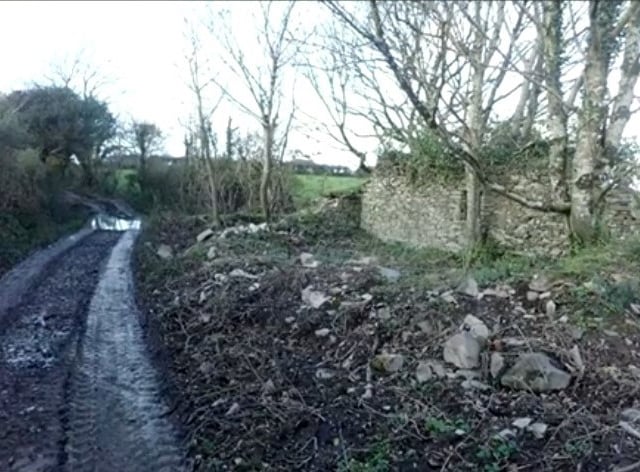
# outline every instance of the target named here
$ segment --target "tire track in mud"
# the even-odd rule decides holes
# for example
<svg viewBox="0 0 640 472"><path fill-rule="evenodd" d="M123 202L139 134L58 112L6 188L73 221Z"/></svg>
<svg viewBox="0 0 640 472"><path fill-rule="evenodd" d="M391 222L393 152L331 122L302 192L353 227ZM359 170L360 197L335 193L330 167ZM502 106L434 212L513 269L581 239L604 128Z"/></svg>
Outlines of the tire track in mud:
<svg viewBox="0 0 640 472"><path fill-rule="evenodd" d="M88 236L45 266L36 283L17 305L10 308L0 327L0 471L36 472L56 470L60 461L60 443L63 437L63 427L60 416L64 401L65 382L77 340L82 331L87 307L92 296L104 261L121 235L114 233L99 232Z"/></svg>
<svg viewBox="0 0 640 472"><path fill-rule="evenodd" d="M69 380L66 419L67 437L65 447L66 462L64 470L76 472L91 471L106 471L166 472L184 470L182 452L179 446L178 434L170 419L168 406L162 396L161 383L145 345L137 309L135 305L130 259L133 244L137 233L131 230L124 234L113 250L90 303L84 336L77 346L76 360Z"/></svg>

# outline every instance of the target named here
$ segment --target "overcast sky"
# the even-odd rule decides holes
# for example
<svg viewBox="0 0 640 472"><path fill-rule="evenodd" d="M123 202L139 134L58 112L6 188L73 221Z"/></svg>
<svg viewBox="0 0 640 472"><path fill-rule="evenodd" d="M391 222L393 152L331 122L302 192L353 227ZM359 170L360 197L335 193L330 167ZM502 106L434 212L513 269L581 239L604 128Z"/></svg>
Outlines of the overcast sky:
<svg viewBox="0 0 640 472"><path fill-rule="evenodd" d="M166 147L168 152L175 155L183 155L183 128L180 121L185 122L190 110L192 98L186 84L185 41L185 17L195 24L206 17L207 5L203 2L170 2L166 1L120 2L0 2L0 91L7 92L41 80L51 72L54 65L69 63L80 53L105 76L110 79L110 84L101 88L101 95L109 101L114 111L121 117L156 122L167 134ZM320 144L311 142L302 132L296 132L290 141L290 149L299 148L320 161L356 167L357 161L350 153L338 151L327 142ZM233 11L234 23L232 27L241 41L243 37L254 39L255 33L247 21L250 13L258 11L255 2L215 2L214 7L230 7ZM245 129L256 124L228 105L221 107L216 124L224 127L229 115L233 115L235 124ZM304 17L308 8L319 8L314 3L302 5L299 14ZM307 91L305 107L307 111L314 107ZM224 70L218 70L217 74L224 77Z"/></svg>
<svg viewBox="0 0 640 472"><path fill-rule="evenodd" d="M193 24L206 18L209 6L203 2L144 1L140 2L10 2L2 1L0 8L0 92L6 92L42 81L52 70L52 66L68 63L81 52L84 58L110 80L101 90L101 96L109 101L113 110L121 117L156 122L167 134L166 149L172 155L183 155L183 124L192 108L192 96L187 86L185 17ZM348 152L340 151L328 140L317 134L310 140L308 131L297 130L290 139L290 149L299 149L320 161L356 167L358 161ZM255 2L213 2L213 8L229 8L233 14L230 27L242 47L257 54L250 44L257 36L250 19L251 14L259 11ZM322 108L309 85L300 80L296 84L296 103L307 115L326 121ZM234 123L242 128L256 128L255 120L243 115L236 107L226 103L214 119L214 125L222 132L229 116L233 116ZM300 2L295 9L299 19L309 27L327 11L315 2ZM237 83L215 59L217 54L210 38L205 41L208 48L205 53L218 80ZM640 120L635 116L627 127L626 136L635 137L639 134ZM361 143L367 151L374 151L375 143L371 140ZM512 111L512 104L505 103L505 110ZM208 97L213 102L218 97Z"/></svg>

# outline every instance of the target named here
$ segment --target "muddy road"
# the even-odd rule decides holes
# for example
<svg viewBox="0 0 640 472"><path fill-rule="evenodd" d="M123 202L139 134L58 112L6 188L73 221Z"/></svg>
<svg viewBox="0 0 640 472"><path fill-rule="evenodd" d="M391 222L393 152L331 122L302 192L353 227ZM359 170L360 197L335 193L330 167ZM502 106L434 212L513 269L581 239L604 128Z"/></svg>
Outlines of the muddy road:
<svg viewBox="0 0 640 472"><path fill-rule="evenodd" d="M162 376L151 360L136 306L130 264L131 252L139 227L104 219L93 221L93 228L33 256L0 280L0 471L42 472L47 471L186 471L178 430L170 414L170 404L164 394Z"/></svg>

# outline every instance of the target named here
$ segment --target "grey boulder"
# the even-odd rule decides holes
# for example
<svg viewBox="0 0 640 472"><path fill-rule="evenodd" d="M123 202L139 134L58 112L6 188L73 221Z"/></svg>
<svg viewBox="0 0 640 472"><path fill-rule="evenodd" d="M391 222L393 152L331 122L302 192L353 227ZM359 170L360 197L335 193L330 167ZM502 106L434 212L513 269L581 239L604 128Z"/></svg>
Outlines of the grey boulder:
<svg viewBox="0 0 640 472"><path fill-rule="evenodd" d="M567 388L571 380L571 375L563 370L554 366L548 356L542 353L530 353L521 355L514 365L501 377L501 384L506 387L521 390L530 390L538 393L556 390L561 390Z"/></svg>

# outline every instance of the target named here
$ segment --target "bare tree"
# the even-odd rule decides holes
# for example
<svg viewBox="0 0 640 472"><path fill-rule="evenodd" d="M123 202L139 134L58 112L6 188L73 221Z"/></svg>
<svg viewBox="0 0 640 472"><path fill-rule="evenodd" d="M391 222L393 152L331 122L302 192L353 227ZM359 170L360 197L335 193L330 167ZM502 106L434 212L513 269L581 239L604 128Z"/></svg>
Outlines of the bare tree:
<svg viewBox="0 0 640 472"><path fill-rule="evenodd" d="M269 197L273 162L278 155L283 155L295 108L295 103L287 122L282 126L280 120L280 116L284 93L284 85L283 78L286 70L293 62L298 52L298 47L291 37L291 24L294 2L284 3L268 1L260 3L261 11L261 23L257 41L264 63L254 64L248 57L248 53L234 41L235 33L231 31L225 21L211 24L211 32L221 39L224 52L222 61L240 82L250 98L246 100L228 85L217 82L227 98L243 111L259 121L263 137L262 175L260 185L260 202L263 214L268 222L271 217L271 208ZM282 6L282 11L277 19L274 5Z"/></svg>
<svg viewBox="0 0 640 472"><path fill-rule="evenodd" d="M212 220L215 225L221 224L218 205L218 188L214 162L215 152L215 137L212 131L211 118L221 102L220 96L213 106L209 107L205 104L207 90L213 85L212 80L203 78L203 74L211 71L203 71L203 65L201 55L201 48L200 38L193 25L190 29L189 42L190 48L186 58L189 71L189 87L195 98L196 130L195 134L199 143L198 147L200 160L204 165L209 187L209 196Z"/></svg>
<svg viewBox="0 0 640 472"><path fill-rule="evenodd" d="M609 143L615 150L618 146L613 140L618 140L629 118L622 110L630 108L632 96L628 94L629 85L633 88L640 72L637 66L638 33L638 5L634 1L627 6L626 13L622 13L623 1L609 2L590 0L588 13L589 27L585 59L583 103L578 116L579 123L576 152L572 162L570 223L573 236L581 242L590 242L596 235L598 190L607 164L607 121L614 126L614 132L609 134ZM614 103L612 119L608 120L607 83L612 62L619 44L621 34L625 35L627 42L625 60L627 68L623 67L621 71L621 89ZM635 59L636 67L628 67Z"/></svg>
<svg viewBox="0 0 640 472"><path fill-rule="evenodd" d="M494 108L521 87L505 88L504 78L515 53L512 41L524 30L524 11L509 10L516 15L509 23L504 2L471 2L472 9L467 8L468 3L422 2L378 2L373 0L369 2L368 20L362 20L346 6L337 2L325 2L330 11L368 42L391 73L408 101L403 108L413 110L408 116L414 127L426 128L444 140L465 163L467 170L467 230L470 242L476 242L480 236L480 191L484 185L534 207L543 207L544 203L532 201L507 191L500 185L490 182L483 171L480 151ZM502 50L505 36L510 39Z"/></svg>
<svg viewBox="0 0 640 472"><path fill-rule="evenodd" d="M369 0L367 13L350 4L334 1L323 2L336 18L353 31L378 55L424 126L440 137L467 168L468 198L474 198L479 188L492 191L532 209L570 215L570 230L575 239L588 240L593 236L595 225L594 207L606 192L601 182L610 180L604 168L619 146L621 134L630 116L634 88L640 71L638 64L638 2L607 2L592 0L586 10L569 2L553 0L544 3L488 2L388 2ZM540 112L544 113L551 146L548 169L550 192L541 200L509 190L488 175L481 156L487 130L497 104L520 90L513 129L520 129L520 122L526 122L524 129L531 129ZM623 42L624 46L618 89L608 114L609 75L617 56L618 45ZM470 215L466 225L472 240L477 231ZM568 143L576 141L576 152L569 165ZM514 88L505 80L506 74L521 78ZM533 41L522 37L532 28L537 32ZM571 141L568 130L577 125L578 135ZM477 199L467 205L472 213L477 206ZM434 47L442 52L443 61L437 61L438 54ZM579 95L583 102L576 106ZM573 78L576 70L583 71Z"/></svg>
<svg viewBox="0 0 640 472"><path fill-rule="evenodd" d="M304 113L316 123L316 130L321 131L339 145L353 154L359 160L359 169L369 173L366 163L366 154L356 143L358 136L353 130L353 123L361 117L375 126L377 115L363 112L372 106L357 106L354 102L358 100L358 89L359 77L365 77L370 74L360 74L366 67L364 59L353 53L357 50L355 38L349 37L351 32L334 22L328 23L320 34L322 39L316 44L304 41L307 48L305 61L302 65L304 74L326 112L329 120L318 120L316 116ZM371 74L375 74L374 69L368 68ZM379 85L373 79L374 87ZM373 104L368 100L364 101L368 104Z"/></svg>
<svg viewBox="0 0 640 472"><path fill-rule="evenodd" d="M87 52L83 48L72 54L67 56L61 60L54 62L51 66L51 70L47 77L51 85L58 86L67 87L73 90L85 99L89 97L97 98L104 90L106 86L112 83L112 79L106 76L101 69L94 64L87 56Z"/></svg>

